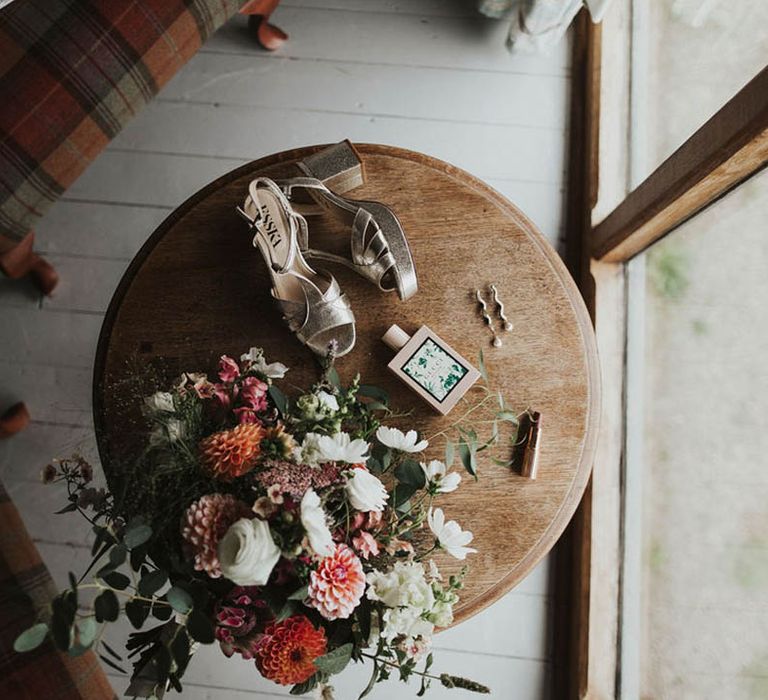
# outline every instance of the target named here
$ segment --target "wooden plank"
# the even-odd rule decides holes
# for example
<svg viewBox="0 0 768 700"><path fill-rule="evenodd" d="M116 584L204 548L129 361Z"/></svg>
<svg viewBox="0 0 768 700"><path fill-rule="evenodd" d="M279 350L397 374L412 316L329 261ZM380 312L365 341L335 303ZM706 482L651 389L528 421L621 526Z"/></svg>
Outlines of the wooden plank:
<svg viewBox="0 0 768 700"><path fill-rule="evenodd" d="M464 18L477 16L477 10L474 5L463 0L378 0L374 4L369 0L282 0L279 7L283 8L340 10L350 12L368 12L400 14L422 17L430 17L434 16Z"/></svg>
<svg viewBox="0 0 768 700"><path fill-rule="evenodd" d="M326 113L298 113L260 107L153 102L116 137L109 150L131 150L249 160L264 154L304 145L333 142L346 138L358 143L383 143L419 151L447 161L483 178L514 178L559 185L563 178L561 143L552 137L552 131L520 126L516 127L489 125L468 131L465 124L438 121ZM92 168L82 178L91 176Z"/></svg>
<svg viewBox="0 0 768 700"><path fill-rule="evenodd" d="M399 65L405 67L433 67L454 71L494 71L513 74L548 75L567 75L569 55L566 41L561 42L546 55L517 53L511 55L505 44L509 23L489 19L478 15L459 21L450 17L433 17L424 23L408 15L383 12L348 12L319 9L283 7L273 17L274 22L290 35L290 40L271 55L275 61L284 58L306 58L322 61L345 61L369 64ZM244 17L235 17L215 33L200 50L204 53L222 53L252 56L258 53Z"/></svg>
<svg viewBox="0 0 768 700"><path fill-rule="evenodd" d="M576 19L572 55L571 117L570 121L566 213L565 261L576 282L594 321L595 305L594 281L590 273L587 237L591 227L591 212L597 200L598 179L600 80L600 25L593 24L586 9L582 9ZM555 666L554 681L554 697L581 698L585 696L588 686L589 663L592 484L590 479L579 507L557 548L556 577L556 612L554 656L562 662Z"/></svg>
<svg viewBox="0 0 768 700"><path fill-rule="evenodd" d="M43 300L43 308L54 310L68 310L104 313L118 283L129 263L123 260L83 259L78 257L63 257L52 255L48 260L55 266L61 277L61 282L54 295ZM87 274L82 273L87 269Z"/></svg>
<svg viewBox="0 0 768 700"><path fill-rule="evenodd" d="M194 156L170 156L154 153L134 153L105 151L68 192L67 198L58 204L52 216L67 222L59 238L52 223L46 238L46 248L57 238L56 248L68 248L68 241L73 240L72 253L109 255L110 243L105 230L111 218L118 222L113 234L118 238L116 258L123 259L124 251L135 247L144 240L152 218L164 219L168 209L178 204L206 184L244 161L233 159L205 158ZM553 244L561 227L562 192L551 184L511 179L484 178L487 183L508 198L538 225ZM137 218L135 231L130 228L135 212L147 211L146 207L163 207L146 216ZM111 209L112 202L126 206ZM92 249L90 239L95 241Z"/></svg>
<svg viewBox="0 0 768 700"><path fill-rule="evenodd" d="M566 115L567 78L563 76L540 76L446 71L440 68L409 68L405 77L402 66L368 65L351 62L318 62L310 60L276 60L262 54L247 56L198 53L163 91L158 101L189 101L199 103L216 103L267 108L397 117L419 120L459 122L479 127L488 124L520 125L564 130Z"/></svg>
<svg viewBox="0 0 768 700"><path fill-rule="evenodd" d="M101 314L61 312L45 310L28 311L20 309L9 308L3 310L3 342L0 346L0 360L13 363L90 369L93 365L96 343L103 318Z"/></svg>
<svg viewBox="0 0 768 700"><path fill-rule="evenodd" d="M36 421L74 426L91 426L91 373L89 369L24 364L6 360L0 366L3 381L0 385L0 406L8 406L22 399L26 403L32 417ZM48 459L57 455L50 453Z"/></svg>
<svg viewBox="0 0 768 700"><path fill-rule="evenodd" d="M106 204L97 202L74 201L65 199L57 202L36 227L36 249L43 255L62 255L85 258L105 258L111 260L130 260L153 231L171 211L171 205Z"/></svg>
<svg viewBox="0 0 768 700"><path fill-rule="evenodd" d="M591 245L594 256L608 262L624 261L641 252L702 209L710 204L765 166L768 161L768 68L765 68L664 162L594 229L591 238Z"/></svg>

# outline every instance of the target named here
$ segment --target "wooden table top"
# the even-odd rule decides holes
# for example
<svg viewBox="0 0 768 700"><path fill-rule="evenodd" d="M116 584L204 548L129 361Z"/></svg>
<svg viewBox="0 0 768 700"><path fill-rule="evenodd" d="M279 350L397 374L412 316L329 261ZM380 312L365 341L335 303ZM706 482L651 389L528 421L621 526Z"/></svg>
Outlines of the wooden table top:
<svg viewBox="0 0 768 700"><path fill-rule="evenodd" d="M358 144L366 173L366 184L349 194L356 198L382 201L394 208L409 238L419 280L419 292L407 302L378 291L355 274L335 266L332 271L353 304L359 337L354 351L336 362L342 381L349 381L359 371L364 381L388 389L393 406L414 411L401 427L416 425L429 436L457 418L460 406L445 418L435 414L385 368L393 354L379 339L393 322L410 332L427 324L473 363L483 347L492 385L502 390L510 406L521 411L529 407L542 413L543 427L538 479L531 481L479 454L479 482L465 474L460 489L439 499L447 515L474 532L478 553L468 557L469 571L456 616L458 622L486 607L518 583L554 545L575 511L590 474L597 433L599 389L597 354L590 319L576 287L555 251L517 208L491 188L458 168L418 153L388 146ZM244 199L248 183L257 173L277 177L295 174L293 163L321 147L307 147L270 156L238 168L208 185L175 210L147 241L125 273L110 304L99 341L94 376L94 417L100 454L109 479L110 458L138 425L139 394L130 388L138 369L153 368L167 381L184 371L213 371L219 354L239 355L253 345L263 347L267 358L290 366L287 385L308 386L318 377L312 354L290 335L270 297L268 272L234 207ZM496 282L515 330L503 335L504 347L493 349L472 300L474 289ZM437 563L448 573L459 570L460 564L441 554ZM444 446L436 441L433 457L442 458ZM313 223L325 240L333 234Z"/></svg>

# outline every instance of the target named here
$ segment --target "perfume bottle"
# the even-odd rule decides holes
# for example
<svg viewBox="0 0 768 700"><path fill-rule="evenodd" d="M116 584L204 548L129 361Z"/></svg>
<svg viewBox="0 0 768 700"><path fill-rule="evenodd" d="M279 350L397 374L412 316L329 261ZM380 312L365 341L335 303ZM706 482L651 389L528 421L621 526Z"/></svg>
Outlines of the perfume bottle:
<svg viewBox="0 0 768 700"><path fill-rule="evenodd" d="M412 337L397 325L392 325L381 339L397 353L388 365L389 369L434 409L444 415L450 411L481 375L479 371L468 362L428 327L422 326Z"/></svg>

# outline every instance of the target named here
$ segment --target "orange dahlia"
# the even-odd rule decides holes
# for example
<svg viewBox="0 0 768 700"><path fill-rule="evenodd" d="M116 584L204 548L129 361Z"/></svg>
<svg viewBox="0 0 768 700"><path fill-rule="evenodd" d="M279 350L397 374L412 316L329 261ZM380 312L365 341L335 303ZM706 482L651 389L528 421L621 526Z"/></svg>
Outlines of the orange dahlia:
<svg viewBox="0 0 768 700"><path fill-rule="evenodd" d="M266 678L282 685L289 685L302 683L308 679L317 671L314 660L326 653L327 641L323 628L315 628L304 615L296 615L268 626L256 649L256 665L261 674Z"/></svg>
<svg viewBox="0 0 768 700"><path fill-rule="evenodd" d="M360 560L349 547L343 544L338 544L334 553L321 561L317 570L311 572L308 593L310 603L325 619L332 620L349 618L362 597L365 587L365 575Z"/></svg>
<svg viewBox="0 0 768 700"><path fill-rule="evenodd" d="M216 433L202 440L200 444L200 448L204 467L216 478L228 481L241 476L249 471L255 466L260 454L260 445L265 432L259 424L241 424L233 429Z"/></svg>

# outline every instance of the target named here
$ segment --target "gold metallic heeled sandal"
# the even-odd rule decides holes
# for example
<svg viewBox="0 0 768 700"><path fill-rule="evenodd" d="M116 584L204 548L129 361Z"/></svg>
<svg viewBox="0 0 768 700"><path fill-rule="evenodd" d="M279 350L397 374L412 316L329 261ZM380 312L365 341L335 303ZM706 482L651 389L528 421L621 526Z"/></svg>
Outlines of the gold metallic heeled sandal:
<svg viewBox="0 0 768 700"><path fill-rule="evenodd" d="M301 234L299 245L305 256L312 259L343 264L374 284L383 291L396 291L401 299L408 299L418 291L418 285L414 263L403 227L392 210L380 202L347 199L330 190L322 181L312 177L298 177L278 181L279 186L290 200L296 190L306 191L314 200L315 205L295 204L295 209L308 216L326 212L342 219L350 230L350 258L309 247L309 240Z"/></svg>

